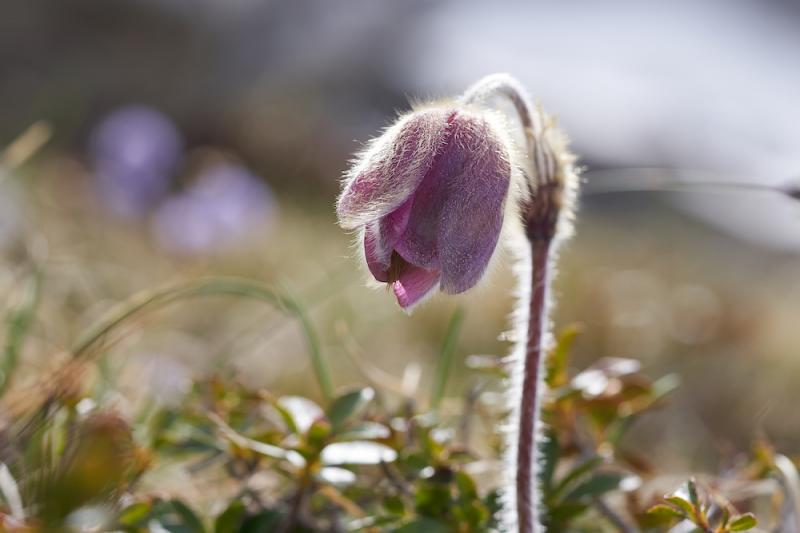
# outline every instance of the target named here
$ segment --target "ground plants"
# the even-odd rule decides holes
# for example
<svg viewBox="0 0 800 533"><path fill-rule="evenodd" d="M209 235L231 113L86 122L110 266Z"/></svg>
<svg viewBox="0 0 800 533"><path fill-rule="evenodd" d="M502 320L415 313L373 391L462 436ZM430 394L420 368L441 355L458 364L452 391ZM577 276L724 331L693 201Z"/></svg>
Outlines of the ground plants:
<svg viewBox="0 0 800 533"><path fill-rule="evenodd" d="M679 385L677 375L655 378L635 359L598 358L588 366L575 365L570 357L580 326L565 327L550 343L548 286L554 251L568 230L576 181L573 159L554 123L506 76L491 76L467 91L458 101L424 107L403 118L368 149L349 174L339 205L340 222L358 231L368 269L376 280L388 284L403 309L410 309L434 292L461 293L479 283L506 231L517 247L521 285L514 354L455 357L466 310L455 311L444 336L430 390L373 379L373 369L363 368L364 384L340 388L332 377L320 337L305 305L292 292L243 278L219 277L191 279L139 293L109 308L79 334L67 352L54 355L33 387L16 382L26 365L26 342L36 324L50 274L31 256L8 297L0 378L0 529L7 531L247 532L358 531L440 532L521 531L696 531L715 533L752 530L783 531L800 528L800 483L794 461L774 450L766 438L755 439L750 452L735 454L718 475L669 473L645 450L635 449L628 435L642 417L656 416ZM119 341L134 332L147 334L147 316L209 296L263 303L300 326L316 387L305 395L284 395L244 383L235 372L221 367L194 381L178 403L143 401L118 408L108 369ZM512 142L511 125L486 110L496 98L511 102L522 147ZM177 472L183 476L178 488L166 481ZM452 379L463 363L467 380ZM369 365L366 358L353 360L356 367Z"/></svg>
<svg viewBox="0 0 800 533"><path fill-rule="evenodd" d="M92 369L113 351L112 338L141 315L186 298L223 294L262 299L302 319L306 315L296 301L260 284L237 279L203 279L143 293L109 311L76 343L73 356L48 377L39 392L7 412L2 432L0 487L3 527L9 531L105 531L244 532L267 531L491 531L497 528L502 439L492 430L506 414L505 404L498 399L508 372L507 358L475 355L466 360L470 376L463 390L448 388L463 311L451 320L432 391L414 390L405 395L369 386L342 391L329 382L331 396L320 401L298 396L275 396L267 390L247 388L225 371L195 382L188 396L178 406L145 407L130 417L102 404ZM742 531L755 526L754 510L772 529L794 518L790 466L763 441L757 442L752 454L723 476L665 482L657 466L626 444L626 432L638 419L659 408L679 384L673 375L651 380L633 359L602 359L579 372L570 362L570 346L580 329L565 328L547 359L545 379L551 391L543 405L548 434L542 445L541 483L544 506L543 520L549 531L662 531L678 523L692 524L701 531ZM213 486L212 504L161 491L148 478L170 463L182 465L199 486ZM25 297L8 319L6 362L24 342L25 321L35 316L35 299ZM758 487L745 496L730 493L732 482ZM305 322L311 354L315 348L313 324ZM319 384L326 383L324 362L315 366Z"/></svg>

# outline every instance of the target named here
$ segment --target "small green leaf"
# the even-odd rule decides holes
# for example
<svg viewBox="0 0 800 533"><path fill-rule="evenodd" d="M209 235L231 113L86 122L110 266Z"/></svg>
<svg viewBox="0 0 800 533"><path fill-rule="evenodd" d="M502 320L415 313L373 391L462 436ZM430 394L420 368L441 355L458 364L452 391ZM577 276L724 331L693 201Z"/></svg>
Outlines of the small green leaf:
<svg viewBox="0 0 800 533"><path fill-rule="evenodd" d="M566 384L568 380L567 371L568 360L572 345L581 332L581 327L575 323L562 329L559 333L555 348L551 351L546 360L546 374L545 381L549 387L555 388Z"/></svg>
<svg viewBox="0 0 800 533"><path fill-rule="evenodd" d="M388 439L391 435L391 431L386 425L376 422L367 421L359 424L338 434L336 439L337 441L352 440L367 440Z"/></svg>
<svg viewBox="0 0 800 533"><path fill-rule="evenodd" d="M322 467L317 476L319 480L325 483L336 486L346 486L355 483L357 479L355 474L349 470L337 467Z"/></svg>
<svg viewBox="0 0 800 533"><path fill-rule="evenodd" d="M117 518L118 525L125 526L135 526L145 520L149 515L152 509L151 504L146 502L136 502L122 510Z"/></svg>
<svg viewBox="0 0 800 533"><path fill-rule="evenodd" d="M544 493L547 495L552 491L553 485L553 477L560 455L560 448L557 436L554 431L548 431L545 439L539 444L542 458L542 466L539 471L540 481L544 489Z"/></svg>
<svg viewBox="0 0 800 533"><path fill-rule="evenodd" d="M158 505L154 513L158 515L158 522L163 525L165 529L176 532L197 533L204 533L205 529L201 521L194 512L185 504L179 500L176 499L164 502Z"/></svg>
<svg viewBox="0 0 800 533"><path fill-rule="evenodd" d="M284 396L278 399L278 403L288 412L294 425L295 430L300 434L305 434L311 426L314 421L324 416L322 409L313 401L304 397L298 396Z"/></svg>
<svg viewBox="0 0 800 533"><path fill-rule="evenodd" d="M745 513L747 514L740 515L734 518L731 522L729 527L731 531L745 531L753 528L757 526L757 521L755 517L752 513Z"/></svg>
<svg viewBox="0 0 800 533"><path fill-rule="evenodd" d="M646 511L648 517L654 519L655 524L661 525L669 523L675 520L681 520L686 518L685 514L679 510L671 506L663 504L657 504Z"/></svg>
<svg viewBox="0 0 800 533"><path fill-rule="evenodd" d="M585 512L588 507L586 504L575 502L564 502L566 503L561 503L549 510L547 521L555 524L565 524ZM554 531L562 531L566 528L552 526L547 529L549 530Z"/></svg>
<svg viewBox="0 0 800 533"><path fill-rule="evenodd" d="M199 533L204 533L205 529L199 517L185 504L179 500L173 500L172 505L174 509L181 517L185 525L192 531Z"/></svg>
<svg viewBox="0 0 800 533"><path fill-rule="evenodd" d="M588 475L604 461L601 457L592 457L579 464L563 477L552 491L551 497L554 499L559 499L573 485L582 478Z"/></svg>
<svg viewBox="0 0 800 533"><path fill-rule="evenodd" d="M374 397L376 392L371 388L367 387L341 395L333 401L327 412L327 416L332 426L334 432L338 432L347 421L365 407Z"/></svg>
<svg viewBox="0 0 800 533"><path fill-rule="evenodd" d="M666 396L680 387L680 377L675 374L669 374L660 378L653 383L651 387L651 393L653 401L656 401Z"/></svg>
<svg viewBox="0 0 800 533"><path fill-rule="evenodd" d="M281 403L279 399L277 400L270 399L270 404L280 416L286 426L286 428L289 432L297 434L299 431L291 412Z"/></svg>
<svg viewBox="0 0 800 533"><path fill-rule="evenodd" d="M209 413L209 419L214 422L221 433L235 448L247 450L274 459L286 460L298 467L304 466L305 463L302 457L296 452L292 450L285 450L276 446L245 437L234 430L217 415L214 413Z"/></svg>
<svg viewBox="0 0 800 533"><path fill-rule="evenodd" d="M323 419L316 419L308 429L306 439L308 444L315 449L320 449L326 442L331 433L331 427L328 421Z"/></svg>
<svg viewBox="0 0 800 533"><path fill-rule="evenodd" d="M484 506L488 509L490 516L497 516L501 512L502 506L502 500L501 491L498 489L494 489L487 494L484 498Z"/></svg>
<svg viewBox="0 0 800 533"><path fill-rule="evenodd" d="M397 456L397 452L388 446L368 441L351 441L330 444L324 448L321 454L322 463L327 466L336 465L363 465L378 464L382 462L390 463L396 460Z"/></svg>
<svg viewBox="0 0 800 533"><path fill-rule="evenodd" d="M418 514L433 518L445 517L449 514L454 503L451 496L450 487L448 484L433 482L427 482L418 484L415 496L415 506Z"/></svg>
<svg viewBox="0 0 800 533"><path fill-rule="evenodd" d="M215 522L214 531L216 533L236 533L243 521L245 513L245 506L241 501L235 500L218 516Z"/></svg>
<svg viewBox="0 0 800 533"><path fill-rule="evenodd" d="M700 509L700 503L697 491L696 482L694 478L692 478L687 481L687 489L689 496L689 500L696 509Z"/></svg>
<svg viewBox="0 0 800 533"><path fill-rule="evenodd" d="M596 497L619 488L621 482L626 476L619 473L606 472L608 473L599 473L593 474L590 478L576 486L563 500L572 501Z"/></svg>
<svg viewBox="0 0 800 533"><path fill-rule="evenodd" d="M468 500L477 499L478 496L476 483L467 473L460 471L455 474L456 483L458 487L460 496L462 500Z"/></svg>
<svg viewBox="0 0 800 533"><path fill-rule="evenodd" d="M687 517L691 517L694 516L695 510L693 506L690 502L685 499L681 497L676 495L666 496L663 498L668 502L672 504L684 512Z"/></svg>
<svg viewBox="0 0 800 533"><path fill-rule="evenodd" d="M440 521L428 518L422 518L408 523L394 530L397 533L448 533L452 530L446 524Z"/></svg>
<svg viewBox="0 0 800 533"><path fill-rule="evenodd" d="M466 522L470 527L469 531L482 531L486 529L482 527L490 517L488 509L479 502L472 502L463 505L457 509L462 520Z"/></svg>
<svg viewBox="0 0 800 533"><path fill-rule="evenodd" d="M721 526L723 527L719 528L723 530L728 526L731 517L730 512L730 508L726 506L723 506L722 511Z"/></svg>
<svg viewBox="0 0 800 533"><path fill-rule="evenodd" d="M396 495L392 495L384 498L383 503L384 508L390 513L395 515L402 516L405 512L405 504L403 500L400 496Z"/></svg>
<svg viewBox="0 0 800 533"><path fill-rule="evenodd" d="M266 532L277 531L284 520L284 514L277 510L268 509L253 516L246 518L239 529L239 533L262 533Z"/></svg>

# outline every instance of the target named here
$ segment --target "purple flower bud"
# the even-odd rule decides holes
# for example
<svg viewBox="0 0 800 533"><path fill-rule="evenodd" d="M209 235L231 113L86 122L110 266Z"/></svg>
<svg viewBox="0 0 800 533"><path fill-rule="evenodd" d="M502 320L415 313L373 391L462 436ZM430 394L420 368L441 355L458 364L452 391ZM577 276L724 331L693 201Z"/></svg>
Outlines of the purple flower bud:
<svg viewBox="0 0 800 533"><path fill-rule="evenodd" d="M171 251L185 255L199 254L241 243L248 237L269 226L277 213L277 206L271 191L263 180L241 165L229 163L218 163L203 170L189 189L164 201L154 213L153 228L156 238L162 246Z"/></svg>
<svg viewBox="0 0 800 533"><path fill-rule="evenodd" d="M376 280L390 284L402 308L410 308L439 287L448 295L467 291L480 280L495 250L503 224L505 204L511 178L510 143L502 126L495 125L493 116L454 106L424 108L406 115L372 143L347 174L337 208L340 224L346 229L362 229L367 266Z"/></svg>

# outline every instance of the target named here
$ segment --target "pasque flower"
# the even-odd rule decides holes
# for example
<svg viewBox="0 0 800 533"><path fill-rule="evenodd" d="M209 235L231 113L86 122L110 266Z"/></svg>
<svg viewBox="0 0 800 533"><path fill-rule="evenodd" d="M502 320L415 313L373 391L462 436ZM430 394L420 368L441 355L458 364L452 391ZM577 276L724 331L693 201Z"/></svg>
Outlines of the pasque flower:
<svg viewBox="0 0 800 533"><path fill-rule="evenodd" d="M536 458L537 436L542 434L540 417L545 355L549 343L550 273L555 248L568 236L578 182L573 155L568 151L566 138L540 106L534 106L522 86L510 76L495 73L474 83L456 103L425 107L403 117L369 145L346 175L337 210L340 224L347 229L360 229L366 262L374 278L391 286L402 308L409 308L439 287L444 293L460 293L474 286L482 277L497 245L504 223L505 205L511 206L517 228L523 231L525 239L512 239L519 257L520 305L515 314L518 336L508 390L512 408L507 434L508 466L501 520L503 531L534 533L543 530L538 516L541 501ZM500 98L513 107L523 142L514 149L504 122L498 122L493 112Z"/></svg>
<svg viewBox="0 0 800 533"><path fill-rule="evenodd" d="M495 250L503 224L505 206L512 174L511 145L503 125L496 116L456 103L418 109L402 117L369 145L347 173L337 207L340 224L347 229L361 229L366 263L375 279L390 285L401 307L408 309L439 288L443 293L456 294L470 289L481 279Z"/></svg>

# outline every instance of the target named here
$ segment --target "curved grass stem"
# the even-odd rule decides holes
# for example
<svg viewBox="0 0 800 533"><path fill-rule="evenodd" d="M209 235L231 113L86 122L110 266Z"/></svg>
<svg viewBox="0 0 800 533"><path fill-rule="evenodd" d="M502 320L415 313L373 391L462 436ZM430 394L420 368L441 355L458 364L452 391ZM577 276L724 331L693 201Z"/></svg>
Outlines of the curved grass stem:
<svg viewBox="0 0 800 533"><path fill-rule="evenodd" d="M144 312L158 309L175 302L201 296L229 296L240 297L264 302L277 308L287 314L296 318L299 322L309 350L309 354L322 394L326 401L330 401L334 396L330 372L321 352L320 344L315 331L303 308L292 295L282 294L263 284L239 278L219 277L211 277L175 283L139 293L111 309L83 334L79 338L70 351L74 359L86 357L107 334L122 324Z"/></svg>

